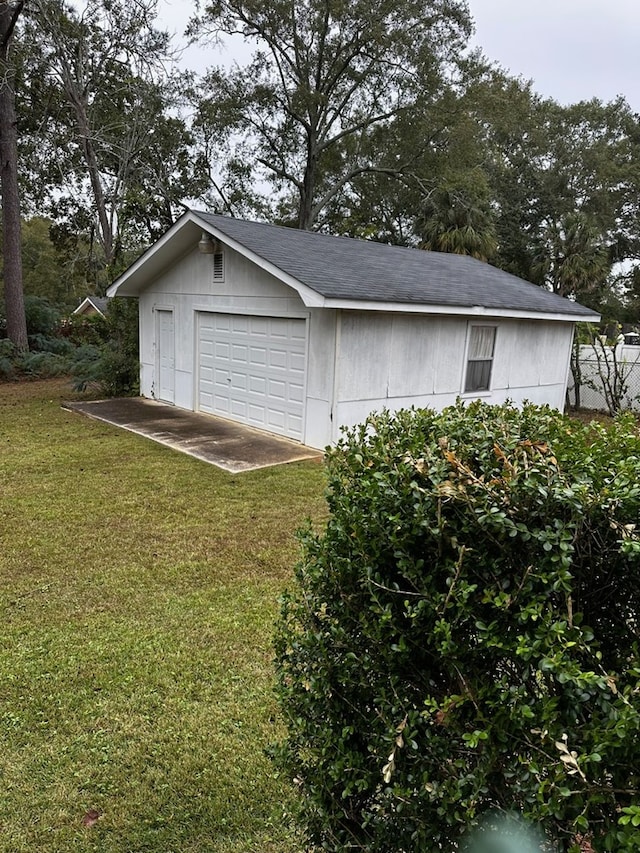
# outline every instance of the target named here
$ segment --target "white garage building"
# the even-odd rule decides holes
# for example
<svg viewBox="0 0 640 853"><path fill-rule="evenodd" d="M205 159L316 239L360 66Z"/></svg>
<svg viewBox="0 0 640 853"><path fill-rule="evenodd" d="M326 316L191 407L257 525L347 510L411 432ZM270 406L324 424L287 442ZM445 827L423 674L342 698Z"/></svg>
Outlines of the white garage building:
<svg viewBox="0 0 640 853"><path fill-rule="evenodd" d="M398 247L251 222L191 210L111 285L108 296L138 297L140 310L141 394L186 409L225 417L320 448L336 441L341 426L359 423L373 410L418 406L445 407L460 397L498 402L528 400L561 408L564 404L574 323L600 319L592 311L472 258Z"/></svg>

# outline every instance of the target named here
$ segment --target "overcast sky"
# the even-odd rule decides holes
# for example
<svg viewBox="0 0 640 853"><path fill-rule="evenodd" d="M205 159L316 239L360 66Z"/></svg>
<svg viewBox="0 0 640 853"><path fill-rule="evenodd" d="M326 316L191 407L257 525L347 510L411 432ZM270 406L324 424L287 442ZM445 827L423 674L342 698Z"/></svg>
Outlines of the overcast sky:
<svg viewBox="0 0 640 853"><path fill-rule="evenodd" d="M514 75L534 80L536 90L542 95L554 98L564 104L597 97L607 102L622 94L633 108L640 113L640 0L468 0L477 31L471 44L481 46L486 56L497 62ZM162 25L181 36L193 5L182 0L160 0L158 6ZM228 63L233 57L229 51L222 54L211 48L189 50L183 60L200 72L209 65Z"/></svg>
<svg viewBox="0 0 640 853"><path fill-rule="evenodd" d="M474 44L481 46L486 56L498 62L512 73L534 81L536 90L542 95L554 98L564 104L597 97L606 102L622 94L634 110L640 113L640 0L468 0L476 26Z"/></svg>

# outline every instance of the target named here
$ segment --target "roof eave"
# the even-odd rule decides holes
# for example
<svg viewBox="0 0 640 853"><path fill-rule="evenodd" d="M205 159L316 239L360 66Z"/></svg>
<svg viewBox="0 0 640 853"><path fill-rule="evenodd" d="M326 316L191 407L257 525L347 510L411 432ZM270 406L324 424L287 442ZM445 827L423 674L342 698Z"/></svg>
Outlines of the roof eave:
<svg viewBox="0 0 640 853"><path fill-rule="evenodd" d="M322 295L290 274L253 251L241 242L237 241L224 232L205 220L198 217L196 213L192 213L196 221L201 223L203 230L207 231L223 243L233 249L256 265L282 282L296 290L306 307L322 307L325 300Z"/></svg>
<svg viewBox="0 0 640 853"><path fill-rule="evenodd" d="M493 318L528 319L567 322L599 322L601 316L594 312L583 314L567 312L535 311L504 308L495 308L480 306L465 306L434 304L390 302L367 300L353 300L334 298L325 298L321 307L350 310L360 310L384 312L432 314Z"/></svg>
<svg viewBox="0 0 640 853"><path fill-rule="evenodd" d="M110 286L107 290L107 297L123 296L128 297L136 297L166 268L166 264L177 258L193 245L194 217L188 210L151 246L136 259Z"/></svg>
<svg viewBox="0 0 640 853"><path fill-rule="evenodd" d="M85 307L93 304L89 298L85 297L72 313L73 314L80 314L84 311Z"/></svg>
<svg viewBox="0 0 640 853"><path fill-rule="evenodd" d="M134 262L107 290L107 295L111 297L117 296L136 297L162 272L168 262L174 261L197 244L200 233L204 231L217 239L224 245L234 250L296 291L306 307L321 307L325 299L319 293L254 252L193 212L188 210L166 233ZM194 227L197 226L198 240Z"/></svg>

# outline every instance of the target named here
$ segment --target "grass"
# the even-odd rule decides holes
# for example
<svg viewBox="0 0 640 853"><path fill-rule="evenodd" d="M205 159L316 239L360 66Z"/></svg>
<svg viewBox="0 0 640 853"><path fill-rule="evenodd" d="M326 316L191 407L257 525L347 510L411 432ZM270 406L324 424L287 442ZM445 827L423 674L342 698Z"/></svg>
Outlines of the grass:
<svg viewBox="0 0 640 853"><path fill-rule="evenodd" d="M62 381L0 384L0 770L0 853L91 851L103 853L277 853L300 851L302 844L291 817L294 796L286 781L277 777L264 749L282 734L272 694L271 636L278 596L291 577L298 550L293 532L308 516L319 520L324 513L322 466L308 461L234 476L129 433L60 409L60 401L72 394Z"/></svg>

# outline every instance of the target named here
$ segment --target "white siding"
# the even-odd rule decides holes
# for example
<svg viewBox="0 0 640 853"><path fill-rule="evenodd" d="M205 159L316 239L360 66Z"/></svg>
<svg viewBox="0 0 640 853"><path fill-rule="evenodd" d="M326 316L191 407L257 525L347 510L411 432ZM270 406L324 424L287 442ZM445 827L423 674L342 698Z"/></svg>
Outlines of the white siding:
<svg viewBox="0 0 640 853"><path fill-rule="evenodd" d="M141 357L141 395L149 397L157 397L158 384L155 331L155 315L158 310L173 310L175 326L175 404L181 408L194 409L196 401L195 368L197 332L195 319L198 311L222 311L269 316L290 316L307 317L309 312L294 291L232 250L225 249L225 276L223 282L213 281L213 255L202 255L195 249L180 259L140 295Z"/></svg>
<svg viewBox="0 0 640 853"><path fill-rule="evenodd" d="M336 320L338 312L334 310L312 309L310 313L307 367L307 390L305 428L305 443L312 447L322 449L332 442L332 413L333 407L336 331Z"/></svg>
<svg viewBox="0 0 640 853"><path fill-rule="evenodd" d="M429 406L438 410L455 402L458 396L468 399L476 397L499 403L510 400L517 404L524 402L545 403L562 410L564 404L568 362L572 337L572 326L568 323L482 320L486 324L495 325L497 330L490 393L463 395L466 344L470 319L465 318L406 315L373 315L352 311L342 313L339 333L333 439L338 437L338 424L352 425L363 420L369 412L384 408L395 410L411 406Z"/></svg>

